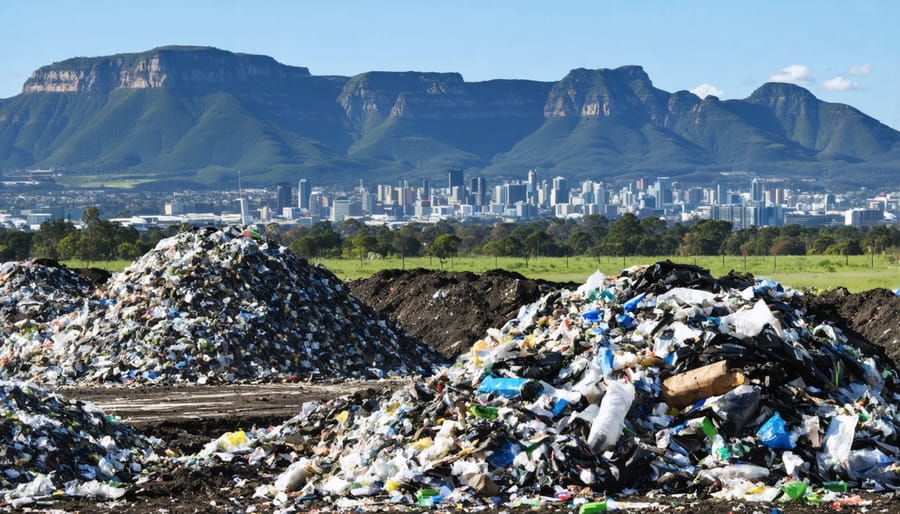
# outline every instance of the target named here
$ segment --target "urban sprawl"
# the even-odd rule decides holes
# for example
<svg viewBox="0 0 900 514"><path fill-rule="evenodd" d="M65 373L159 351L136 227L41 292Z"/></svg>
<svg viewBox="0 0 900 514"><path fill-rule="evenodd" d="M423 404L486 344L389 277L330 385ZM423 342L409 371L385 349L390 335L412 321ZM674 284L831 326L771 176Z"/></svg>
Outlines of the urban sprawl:
<svg viewBox="0 0 900 514"><path fill-rule="evenodd" d="M396 226L409 222L435 222L446 219L513 222L549 217L570 218L599 215L612 220L630 212L640 218L657 217L673 223L707 219L728 221L734 231L749 227L796 225L807 227L829 227L845 225L860 228L897 223L900 212L900 192L861 190L841 193L807 192L785 186L783 182L744 175L743 188L737 180L705 187L683 185L667 177L640 179L616 186L600 181L586 180L574 183L564 177L542 178L537 171L531 170L523 180L509 180L490 186L485 176L466 177L462 169L449 169L446 181L399 181L395 184L360 185L351 191L339 191L317 186L312 179L302 178L295 184L281 182L268 189L254 188L235 191L178 192L153 199L151 194L99 189L32 193L21 184L5 186L0 192L0 221L5 227L36 231L42 222L63 219L78 223L84 208L97 205L104 218L141 230L178 225L277 224L311 226L322 221L339 222L352 217L369 224Z"/></svg>

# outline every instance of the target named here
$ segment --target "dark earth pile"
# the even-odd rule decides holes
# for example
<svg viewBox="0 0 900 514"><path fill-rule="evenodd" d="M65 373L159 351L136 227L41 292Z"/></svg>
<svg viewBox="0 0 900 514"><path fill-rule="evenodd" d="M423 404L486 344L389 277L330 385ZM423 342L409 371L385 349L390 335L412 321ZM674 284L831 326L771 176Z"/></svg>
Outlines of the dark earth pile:
<svg viewBox="0 0 900 514"><path fill-rule="evenodd" d="M896 365L900 366L900 297L888 289L875 289L853 295L844 288L839 288L819 295L807 295L802 298L802 306L820 322L831 321L837 324L847 335L864 344L871 343L882 347L887 355L893 360Z"/></svg>
<svg viewBox="0 0 900 514"><path fill-rule="evenodd" d="M538 299L542 293L555 285L544 281L528 279L518 273L502 270L491 270L484 273L432 271L419 268L411 270L383 270L367 278L352 281L348 284L354 296L386 315L400 326L451 359L466 351L472 343L483 336L488 328L499 327L516 316L520 307Z"/></svg>
<svg viewBox="0 0 900 514"><path fill-rule="evenodd" d="M251 233L233 227L224 229L197 229L162 240L159 244L88 297L78 296L82 289L60 290L60 304L71 312L25 330L13 331L0 344L4 375L43 383L116 382L214 383L374 377L430 373L432 365L442 361L439 355L351 296L338 278L322 267L312 265ZM35 263L21 267L39 269L47 275L66 274L76 285L87 282L67 270L43 267Z"/></svg>

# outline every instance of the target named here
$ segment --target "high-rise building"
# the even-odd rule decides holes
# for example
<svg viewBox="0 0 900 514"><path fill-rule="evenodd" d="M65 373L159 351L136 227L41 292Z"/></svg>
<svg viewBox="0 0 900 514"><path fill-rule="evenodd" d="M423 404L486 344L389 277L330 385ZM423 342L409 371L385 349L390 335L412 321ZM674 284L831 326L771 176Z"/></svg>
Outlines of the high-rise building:
<svg viewBox="0 0 900 514"><path fill-rule="evenodd" d="M504 184L504 195L506 200L506 204L511 205L521 202L525 202L526 198L526 192L527 188L526 184L517 184L519 183L511 184Z"/></svg>
<svg viewBox="0 0 900 514"><path fill-rule="evenodd" d="M302 210L310 210L310 198L312 191L312 187L310 181L307 179L300 179L298 186L298 207Z"/></svg>
<svg viewBox="0 0 900 514"><path fill-rule="evenodd" d="M487 205L489 202L487 185L485 177L473 177L470 181L470 203L479 206Z"/></svg>
<svg viewBox="0 0 900 514"><path fill-rule="evenodd" d="M276 189L277 194L276 203L276 212L280 213L285 207L289 207L291 204L291 185L287 182L278 182Z"/></svg>
<svg viewBox="0 0 900 514"><path fill-rule="evenodd" d="M458 168L451 168L448 172L448 190L452 191L454 187L458 187L462 191L465 187L464 180L463 170Z"/></svg>
<svg viewBox="0 0 900 514"><path fill-rule="evenodd" d="M249 210L249 202L247 198L242 197L238 199L240 210L241 218L241 222L243 226L253 221L251 214Z"/></svg>
<svg viewBox="0 0 900 514"><path fill-rule="evenodd" d="M565 204L569 202L569 190L566 178L558 176L553 179L552 183L553 185L550 196L550 205L554 206L558 204Z"/></svg>
<svg viewBox="0 0 900 514"><path fill-rule="evenodd" d="M350 214L351 200L347 198L338 198L334 200L332 207L332 221L339 222L344 220L351 215Z"/></svg>
<svg viewBox="0 0 900 514"><path fill-rule="evenodd" d="M422 193L421 200L431 200L431 185L429 179L422 179Z"/></svg>
<svg viewBox="0 0 900 514"><path fill-rule="evenodd" d="M654 187L657 207L662 208L663 205L673 203L673 199L671 181L669 177L657 177L657 179Z"/></svg>
<svg viewBox="0 0 900 514"><path fill-rule="evenodd" d="M762 183L758 179L754 178L751 183L751 193L750 198L751 202L762 202L763 198Z"/></svg>

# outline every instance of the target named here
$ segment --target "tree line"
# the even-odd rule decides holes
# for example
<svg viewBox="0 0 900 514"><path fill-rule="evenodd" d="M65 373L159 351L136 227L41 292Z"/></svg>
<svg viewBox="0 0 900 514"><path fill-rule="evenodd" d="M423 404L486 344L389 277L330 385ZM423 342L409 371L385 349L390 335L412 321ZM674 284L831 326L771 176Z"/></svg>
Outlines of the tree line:
<svg viewBox="0 0 900 514"><path fill-rule="evenodd" d="M731 222L712 220L670 224L659 218L639 218L629 213L613 221L601 216L588 216L579 220L551 218L528 222L483 224L448 220L435 223L409 223L394 231L384 226L368 226L353 218L339 223L322 222L311 227L281 228L272 224L266 231L300 256L311 258L333 257L356 258L373 255L388 256L435 256L443 259L450 255L476 255L520 257L527 261L534 256L649 256L676 255L680 256L851 255L891 253L895 255L900 251L900 227L883 225L862 229L849 226L812 228L793 225L778 227L748 227L733 232Z"/></svg>
<svg viewBox="0 0 900 514"><path fill-rule="evenodd" d="M37 231L25 231L9 228L0 228L0 260L6 261L36 258L59 260L81 260L88 264L114 260L133 260L142 255L155 246L158 241L187 228L183 225L141 232L132 227L127 227L115 222L101 219L99 209L91 206L83 211L80 229L71 221L60 219L43 222Z"/></svg>
<svg viewBox="0 0 900 514"><path fill-rule="evenodd" d="M293 253L306 258L342 257L363 259L374 255L403 257L430 256L443 260L455 255L478 255L522 258L526 261L537 256L577 256L608 257L677 255L681 256L854 255L887 253L896 256L900 251L900 227L883 225L862 229L848 226L813 228L791 225L780 227L751 227L733 231L731 223L714 220L669 224L658 218L639 218L629 213L613 221L601 216L588 216L579 220L552 218L516 223L483 223L448 220L435 223L409 223L397 229L367 225L353 218L337 223L323 221L310 227L273 224L266 226L266 236L290 248ZM0 228L0 257L3 261L42 258L61 260L78 259L90 263L117 259L133 260L155 246L158 241L190 227L183 225L141 232L100 218L98 208L84 210L80 229L66 220L45 221L36 232Z"/></svg>

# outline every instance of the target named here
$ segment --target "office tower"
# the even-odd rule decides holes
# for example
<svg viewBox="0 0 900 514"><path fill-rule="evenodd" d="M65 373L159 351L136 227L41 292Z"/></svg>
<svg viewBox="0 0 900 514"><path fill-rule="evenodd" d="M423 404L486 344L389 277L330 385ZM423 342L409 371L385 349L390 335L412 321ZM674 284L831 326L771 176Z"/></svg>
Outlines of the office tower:
<svg viewBox="0 0 900 514"><path fill-rule="evenodd" d="M448 173L448 190L452 192L454 187L458 187L462 191L465 187L463 174L463 170L458 168L451 168Z"/></svg>
<svg viewBox="0 0 900 514"><path fill-rule="evenodd" d="M762 184L758 179L754 178L751 183L751 202L763 202L763 197Z"/></svg>
<svg viewBox="0 0 900 514"><path fill-rule="evenodd" d="M298 207L302 210L310 210L310 198L312 191L311 184L308 179L300 179L298 186Z"/></svg>
<svg viewBox="0 0 900 514"><path fill-rule="evenodd" d="M554 206L558 204L565 204L569 202L569 191L567 181L564 177L558 176L553 179L552 183L553 185L550 196L550 205Z"/></svg>
<svg viewBox="0 0 900 514"><path fill-rule="evenodd" d="M421 200L431 200L431 189L430 180L426 179L422 179L422 195Z"/></svg>
<svg viewBox="0 0 900 514"><path fill-rule="evenodd" d="M276 204L276 212L282 212L283 208L291 206L291 185L287 182L278 182L276 189L277 193Z"/></svg>
<svg viewBox="0 0 900 514"><path fill-rule="evenodd" d="M657 177L657 179L654 187L657 207L662 208L663 205L673 203L673 199L671 181L669 177Z"/></svg>

